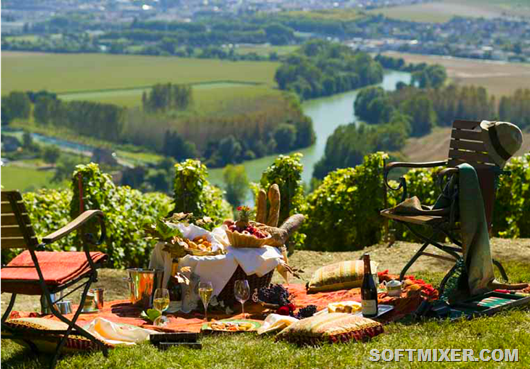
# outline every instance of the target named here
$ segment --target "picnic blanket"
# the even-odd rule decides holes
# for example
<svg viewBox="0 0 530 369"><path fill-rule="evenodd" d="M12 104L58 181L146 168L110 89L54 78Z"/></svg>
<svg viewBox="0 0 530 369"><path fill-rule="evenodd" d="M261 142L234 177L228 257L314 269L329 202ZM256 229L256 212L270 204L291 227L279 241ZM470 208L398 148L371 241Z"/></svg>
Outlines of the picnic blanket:
<svg viewBox="0 0 530 369"><path fill-rule="evenodd" d="M176 331L199 332L204 322L203 310L195 311L188 314L181 313L167 314L169 321L165 327L157 327L140 317L142 308L130 304L129 300L115 300L117 301L106 302L104 307L97 313L81 314L78 321L79 326L84 326L99 317L112 322L127 324L158 331ZM404 291L401 298L390 297L383 293L379 294L379 303L395 305L394 311L385 317L385 321L396 320L412 312L419 306L423 297L436 298L438 293L432 286L419 279L416 279L412 276L406 276ZM318 310L325 309L329 303L344 301L361 301L360 289L356 288L349 290L345 290L307 294L305 286L301 284L289 284L285 286L291 295L291 302L298 308L310 305L316 305ZM230 318L239 319L244 318L248 319L263 320L273 311L269 310L258 304L247 302L245 306L246 315L238 314L229 314L209 309L208 318L217 320ZM379 273L380 280L388 280L398 277L385 271ZM12 312L11 318L28 316L27 313ZM50 315L46 318L57 319Z"/></svg>

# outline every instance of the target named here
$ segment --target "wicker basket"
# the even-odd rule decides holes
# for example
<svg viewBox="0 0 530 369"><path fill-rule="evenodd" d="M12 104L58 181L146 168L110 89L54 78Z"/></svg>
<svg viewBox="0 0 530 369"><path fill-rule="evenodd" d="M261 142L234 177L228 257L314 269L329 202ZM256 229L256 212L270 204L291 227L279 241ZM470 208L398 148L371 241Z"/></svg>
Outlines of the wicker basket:
<svg viewBox="0 0 530 369"><path fill-rule="evenodd" d="M264 246L273 236L269 236L265 238L258 238L252 235L247 235L237 232L233 232L227 229L226 232L227 236L232 247L241 248L259 248Z"/></svg>
<svg viewBox="0 0 530 369"><path fill-rule="evenodd" d="M256 289L260 289L262 287L267 287L271 282L274 271L274 269L269 272L261 277L259 277L255 274L248 276L244 271L239 265L236 270L226 285L217 297L219 301L223 301L227 307L228 306L232 307L238 302L235 297L234 290L235 280L247 280L249 284L250 288L250 297ZM251 299L247 300L251 302Z"/></svg>

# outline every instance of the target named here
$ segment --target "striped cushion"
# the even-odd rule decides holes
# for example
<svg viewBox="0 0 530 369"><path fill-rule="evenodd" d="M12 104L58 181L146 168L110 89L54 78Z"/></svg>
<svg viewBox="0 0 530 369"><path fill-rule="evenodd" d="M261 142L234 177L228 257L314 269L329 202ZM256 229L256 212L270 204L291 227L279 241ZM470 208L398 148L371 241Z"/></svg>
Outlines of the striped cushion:
<svg viewBox="0 0 530 369"><path fill-rule="evenodd" d="M308 285L308 293L335 291L338 290L356 288L361 286L363 277L364 265L362 260L355 260L353 261L345 261L325 266L318 269L314 274ZM377 264L371 261L371 267L372 273L376 273Z"/></svg>
<svg viewBox="0 0 530 369"><path fill-rule="evenodd" d="M2 333L2 338L11 338L16 342L22 345L27 346L26 340L32 342L41 353L55 353L56 347L62 336L60 333L48 333L45 331L66 331L68 326L63 322L51 319L41 318L20 318L7 320L5 324L9 329ZM99 346L85 337L73 334L68 336L62 351L64 353L99 349ZM24 340L12 337L12 332L18 335L23 334Z"/></svg>
<svg viewBox="0 0 530 369"><path fill-rule="evenodd" d="M339 342L346 342L351 340L362 341L375 336L383 332L383 326L378 322L363 317L342 313L331 313L316 316L301 320L289 326L277 335L277 339L284 340L301 345L315 345L326 342L334 343Z"/></svg>

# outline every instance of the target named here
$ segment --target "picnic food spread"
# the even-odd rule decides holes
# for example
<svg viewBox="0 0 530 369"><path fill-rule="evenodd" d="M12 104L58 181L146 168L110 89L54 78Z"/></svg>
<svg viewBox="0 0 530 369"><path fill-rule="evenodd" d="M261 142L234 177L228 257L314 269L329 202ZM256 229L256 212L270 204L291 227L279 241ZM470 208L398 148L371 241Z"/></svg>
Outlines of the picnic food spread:
<svg viewBox="0 0 530 369"><path fill-rule="evenodd" d="M237 321L213 321L206 324L212 330L216 331L237 332L248 332L254 330L256 330L256 326L249 322Z"/></svg>

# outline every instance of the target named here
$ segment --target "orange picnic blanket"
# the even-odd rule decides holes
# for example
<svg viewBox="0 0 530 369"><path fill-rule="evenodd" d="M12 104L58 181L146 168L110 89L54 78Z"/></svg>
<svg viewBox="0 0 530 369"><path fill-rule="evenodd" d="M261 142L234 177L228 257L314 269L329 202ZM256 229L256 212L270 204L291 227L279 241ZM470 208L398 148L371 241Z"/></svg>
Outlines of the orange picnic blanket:
<svg viewBox="0 0 530 369"><path fill-rule="evenodd" d="M161 331L176 331L199 332L204 322L204 316L202 310L188 314L166 314L170 322L163 328L153 326L147 321L140 317L142 309L131 304L126 300L119 300L106 302L104 308L97 313L82 314L77 322L81 326L87 324L97 317L102 317L116 323L123 323ZM394 310L384 317L385 322L396 320L414 311L425 297L436 298L437 292L432 286L421 280L417 280L412 276L407 276L404 291L401 298L389 297L384 293L379 294L379 303L394 305ZM318 311L326 308L329 303L343 301L361 301L360 288L345 290L307 294L305 286L300 284L289 284L285 286L291 295L291 302L298 308L304 307L308 305L316 305ZM245 316L238 314L229 315L209 310L208 315L209 319L243 318L259 320L263 320L269 313L274 312L258 304L247 302L245 306ZM387 273L380 273L380 280L390 279L396 277ZM26 316L22 313L13 312L11 318ZM47 316L52 319L57 319L52 316Z"/></svg>
<svg viewBox="0 0 530 369"><path fill-rule="evenodd" d="M65 283L84 274L89 271L89 264L85 252L53 252L41 251L43 252L35 252L46 284L52 286L60 285ZM41 288L36 284L28 284L27 281L33 281L38 282L39 278L29 251L26 250L14 258L6 267L2 268L1 278L2 288L2 292L15 293L19 292L25 294L42 294ZM91 252L90 255L95 264L104 261L108 256L100 252Z"/></svg>

